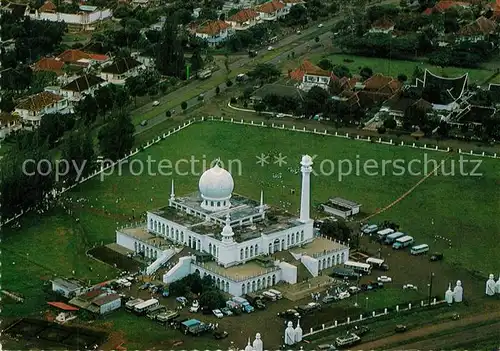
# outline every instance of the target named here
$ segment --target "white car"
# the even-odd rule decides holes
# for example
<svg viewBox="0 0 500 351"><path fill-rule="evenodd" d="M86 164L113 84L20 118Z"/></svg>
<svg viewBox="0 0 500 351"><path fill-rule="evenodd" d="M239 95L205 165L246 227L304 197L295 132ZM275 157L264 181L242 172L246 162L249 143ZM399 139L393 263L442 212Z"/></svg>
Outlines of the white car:
<svg viewBox="0 0 500 351"><path fill-rule="evenodd" d="M346 291L339 293L338 297L340 301L341 300L342 300L350 297L350 293Z"/></svg>
<svg viewBox="0 0 500 351"><path fill-rule="evenodd" d="M198 301L196 299L194 302L193 300L192 306L190 308L190 312L194 313L198 312L200 306L199 305Z"/></svg>
<svg viewBox="0 0 500 351"><path fill-rule="evenodd" d="M160 104L160 102L159 101L155 101L151 104L154 106L159 106Z"/></svg>
<svg viewBox="0 0 500 351"><path fill-rule="evenodd" d="M218 318L223 318L224 316L224 315L221 310L217 309L216 309L212 311L214 315Z"/></svg>
<svg viewBox="0 0 500 351"><path fill-rule="evenodd" d="M283 113L279 113L275 116L278 118L283 118L285 115Z"/></svg>
<svg viewBox="0 0 500 351"><path fill-rule="evenodd" d="M407 290L408 289L418 290L417 286L415 286L411 284L405 284L404 286L403 284L403 289Z"/></svg>
<svg viewBox="0 0 500 351"><path fill-rule="evenodd" d="M323 26L323 24L319 24L318 27L318 28L322 28Z"/></svg>
<svg viewBox="0 0 500 351"><path fill-rule="evenodd" d="M268 51L272 51L274 48L271 46L270 45L267 49Z"/></svg>
<svg viewBox="0 0 500 351"><path fill-rule="evenodd" d="M392 278L387 276L381 276L377 278L377 281L380 282L387 283L392 282Z"/></svg>

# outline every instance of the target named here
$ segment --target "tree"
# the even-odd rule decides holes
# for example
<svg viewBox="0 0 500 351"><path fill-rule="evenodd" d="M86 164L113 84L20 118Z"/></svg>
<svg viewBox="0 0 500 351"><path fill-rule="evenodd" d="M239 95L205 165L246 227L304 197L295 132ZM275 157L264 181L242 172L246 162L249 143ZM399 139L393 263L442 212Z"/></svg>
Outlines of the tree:
<svg viewBox="0 0 500 351"><path fill-rule="evenodd" d="M344 242L348 242L351 237L352 231L347 225L345 221L341 220L334 221L326 220L321 224L320 229L321 234L333 239L335 239Z"/></svg>
<svg viewBox="0 0 500 351"><path fill-rule="evenodd" d="M156 66L159 72L164 75L176 77L183 79L185 79L185 73L184 71L185 65L183 47L178 35L178 29L177 24L173 21L167 21L163 29L160 40L156 48Z"/></svg>
<svg viewBox="0 0 500 351"><path fill-rule="evenodd" d="M331 61L327 59L323 59L318 63L318 67L319 67L324 70L331 71L333 68L334 67Z"/></svg>
<svg viewBox="0 0 500 351"><path fill-rule="evenodd" d="M385 134L386 130L387 129L383 126L381 126L377 128L377 132L380 134Z"/></svg>
<svg viewBox="0 0 500 351"><path fill-rule="evenodd" d="M280 70L276 68L273 64L267 63L259 63L252 71L248 72L248 76L254 79L259 79L266 82L271 82L277 79L281 74Z"/></svg>
<svg viewBox="0 0 500 351"><path fill-rule="evenodd" d="M397 123L395 119L394 118L390 118L385 120L384 119L383 126L387 129L395 129L397 127Z"/></svg>
<svg viewBox="0 0 500 351"><path fill-rule="evenodd" d="M321 88L316 86L314 86L307 92L304 98L304 114L307 116L312 116L322 111L327 102L329 98L328 92Z"/></svg>
<svg viewBox="0 0 500 351"><path fill-rule="evenodd" d="M62 159L69 162L69 166L68 174L64 177L71 184L79 181L93 172L95 168L95 155L90 132L85 130L79 133L77 132L71 132L62 147Z"/></svg>
<svg viewBox="0 0 500 351"><path fill-rule="evenodd" d="M399 74L397 77L398 81L402 83L406 82L408 78L405 74Z"/></svg>
<svg viewBox="0 0 500 351"><path fill-rule="evenodd" d="M190 58L191 68L193 72L203 69L204 65L204 62L199 48L196 48L193 53L192 57Z"/></svg>
<svg viewBox="0 0 500 351"><path fill-rule="evenodd" d="M185 110L187 109L188 105L189 104L185 101L184 100L181 104L181 106L182 110L186 111Z"/></svg>
<svg viewBox="0 0 500 351"><path fill-rule="evenodd" d="M221 94L220 93L220 88L218 85L215 89L216 96L217 95Z"/></svg>
<svg viewBox="0 0 500 351"><path fill-rule="evenodd" d="M255 111L259 114L261 114L264 110L265 112L266 106L264 103L265 102L260 101L258 102L254 105L254 107Z"/></svg>
<svg viewBox="0 0 500 351"><path fill-rule="evenodd" d="M168 118L172 117L170 116L172 115L170 110L167 110L165 114L166 117Z"/></svg>
<svg viewBox="0 0 500 351"><path fill-rule="evenodd" d="M437 130L437 134L440 136L444 138L448 137L449 133L449 128L450 130L449 124L445 121L441 121Z"/></svg>
<svg viewBox="0 0 500 351"><path fill-rule="evenodd" d="M228 88L232 86L233 84L233 83L231 80L227 80L226 83L226 85Z"/></svg>
<svg viewBox="0 0 500 351"><path fill-rule="evenodd" d="M135 129L130 117L129 113L122 109L115 112L111 121L100 130L98 134L98 138L101 154L104 158L116 161L120 159L130 151L134 142L134 135Z"/></svg>
<svg viewBox="0 0 500 351"><path fill-rule="evenodd" d="M225 299L221 292L217 290L213 289L205 292L201 294L199 302L201 306L207 306L209 310L211 310L221 308L225 306Z"/></svg>
<svg viewBox="0 0 500 351"><path fill-rule="evenodd" d="M351 74L349 70L350 69L343 65L335 65L332 71L338 78L347 77L351 77Z"/></svg>
<svg viewBox="0 0 500 351"><path fill-rule="evenodd" d="M365 67L361 69L360 73L359 73L363 80L365 80L369 78L373 75L373 70L369 67Z"/></svg>

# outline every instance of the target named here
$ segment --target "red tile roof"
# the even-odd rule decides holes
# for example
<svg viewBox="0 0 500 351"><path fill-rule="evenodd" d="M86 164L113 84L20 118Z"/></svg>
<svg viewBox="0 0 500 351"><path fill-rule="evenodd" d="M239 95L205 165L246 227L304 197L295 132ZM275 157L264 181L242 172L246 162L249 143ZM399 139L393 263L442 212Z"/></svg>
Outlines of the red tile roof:
<svg viewBox="0 0 500 351"><path fill-rule="evenodd" d="M301 82L305 74L313 75L318 76L324 76L331 77L332 75L331 73L318 67L314 65L309 61L308 60L304 60L300 67L290 73L290 78Z"/></svg>
<svg viewBox="0 0 500 351"><path fill-rule="evenodd" d="M230 27L226 22L219 20L215 21L209 21L203 24L197 29L196 30L197 33L201 33L211 35L215 35Z"/></svg>
<svg viewBox="0 0 500 351"><path fill-rule="evenodd" d="M62 302L48 302L48 304L54 307L67 311L77 311L80 309Z"/></svg>
<svg viewBox="0 0 500 351"><path fill-rule="evenodd" d="M400 82L389 76L385 76L379 73L377 73L372 76L365 81L364 84L366 90L374 91L378 91L383 88L387 86L388 86L394 91L400 88L401 84Z"/></svg>
<svg viewBox="0 0 500 351"><path fill-rule="evenodd" d="M481 35L481 34L485 35L493 33L497 27L495 22L488 19L483 16L481 16L473 22L461 28L459 32L460 35Z"/></svg>
<svg viewBox="0 0 500 351"><path fill-rule="evenodd" d="M256 12L257 11L261 13L272 13L282 9L286 6L285 5L278 1L275 0L268 2L261 5L256 8Z"/></svg>
<svg viewBox="0 0 500 351"><path fill-rule="evenodd" d="M443 1L438 2L434 7L426 9L423 13L429 15L435 12L443 12L453 7L458 6L469 7L471 4L468 2L454 1L443 0Z"/></svg>
<svg viewBox="0 0 500 351"><path fill-rule="evenodd" d="M54 58L43 58L35 63L33 66L33 70L36 71L49 71L54 72L58 74L63 74L62 69L64 65L64 62L57 60Z"/></svg>
<svg viewBox="0 0 500 351"><path fill-rule="evenodd" d="M304 3L304 1L302 0L281 0L279 1L285 4L295 4Z"/></svg>
<svg viewBox="0 0 500 351"><path fill-rule="evenodd" d="M109 60L109 57L105 55L94 54L90 54L80 50L70 49L65 51L58 56L58 59L64 62L69 63L77 63L78 61L83 59L99 61L105 61Z"/></svg>
<svg viewBox="0 0 500 351"><path fill-rule="evenodd" d="M234 16L229 17L228 21L240 23L246 22L250 20L258 17L259 15L257 12L251 9L244 9L233 15Z"/></svg>
<svg viewBox="0 0 500 351"><path fill-rule="evenodd" d="M377 20L372 24L372 28L379 29L387 30L393 28L394 28L395 25L393 21L390 20L385 18L382 18Z"/></svg>
<svg viewBox="0 0 500 351"><path fill-rule="evenodd" d="M61 96L54 94L50 92L45 91L40 93L30 96L19 103L16 107L18 109L27 110L36 112L61 100L63 100Z"/></svg>
<svg viewBox="0 0 500 351"><path fill-rule="evenodd" d="M343 77L339 79L339 84L342 90L349 90L354 88L357 82L359 82L359 79L354 77L352 78L347 77Z"/></svg>
<svg viewBox="0 0 500 351"><path fill-rule="evenodd" d="M52 13L57 11L57 7L51 1L47 1L37 10L40 12L50 12Z"/></svg>

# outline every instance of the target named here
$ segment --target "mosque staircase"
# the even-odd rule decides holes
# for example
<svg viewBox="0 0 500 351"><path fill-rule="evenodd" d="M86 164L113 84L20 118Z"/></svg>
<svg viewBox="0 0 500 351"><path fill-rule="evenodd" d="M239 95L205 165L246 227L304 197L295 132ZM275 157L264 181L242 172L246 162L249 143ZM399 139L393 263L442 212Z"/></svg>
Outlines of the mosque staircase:
<svg viewBox="0 0 500 351"><path fill-rule="evenodd" d="M297 267L297 283L299 283L310 279L314 277L304 264L299 260L295 259L295 258L290 252L286 251L282 251L274 254L273 253L274 258L291 264Z"/></svg>
<svg viewBox="0 0 500 351"><path fill-rule="evenodd" d="M162 265L162 264L166 262L176 254L176 251L173 249L168 249L163 251L159 257L151 264L146 268L146 275L151 275L155 273Z"/></svg>

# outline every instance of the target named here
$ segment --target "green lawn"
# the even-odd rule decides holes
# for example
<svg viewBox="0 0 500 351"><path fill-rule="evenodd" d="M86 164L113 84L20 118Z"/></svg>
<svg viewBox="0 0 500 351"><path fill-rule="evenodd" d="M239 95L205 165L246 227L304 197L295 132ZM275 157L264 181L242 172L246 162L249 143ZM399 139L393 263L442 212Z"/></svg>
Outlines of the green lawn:
<svg viewBox="0 0 500 351"><path fill-rule="evenodd" d="M333 64L346 66L354 74L358 74L363 67L370 67L374 73L381 73L386 75L390 75L395 77L400 74L406 74L410 79L416 66L429 69L431 72L448 77L457 77L469 71L469 78L471 83L482 83L494 72L483 69L473 69L453 67L449 67L443 68L431 65L427 63L417 61L413 61L365 57L361 56L338 54L331 55L329 54L317 54L310 57L313 63L317 63L324 58L329 59ZM345 62L346 59L355 61L353 62Z"/></svg>

